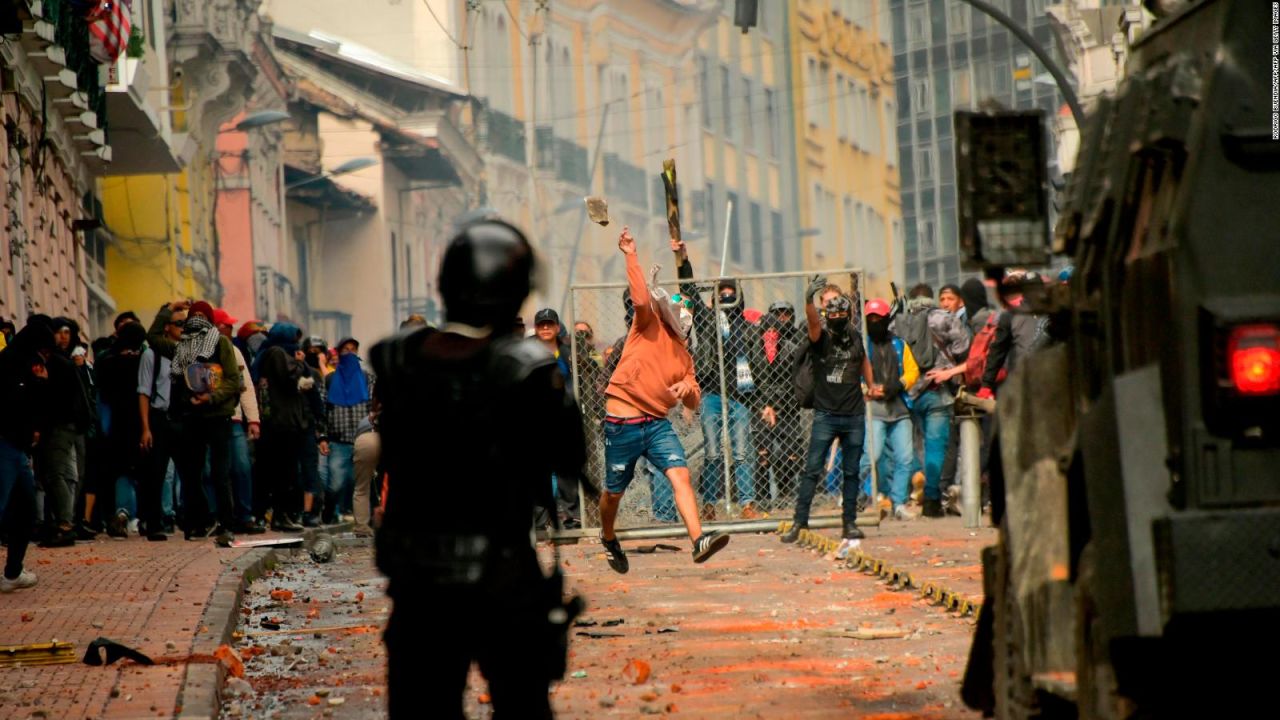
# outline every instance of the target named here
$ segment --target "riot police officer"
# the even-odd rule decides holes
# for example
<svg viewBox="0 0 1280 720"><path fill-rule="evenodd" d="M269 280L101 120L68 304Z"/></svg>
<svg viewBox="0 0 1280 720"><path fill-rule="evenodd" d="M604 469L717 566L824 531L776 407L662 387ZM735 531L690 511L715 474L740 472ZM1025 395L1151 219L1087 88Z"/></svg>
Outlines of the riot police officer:
<svg viewBox="0 0 1280 720"><path fill-rule="evenodd" d="M413 328L379 344L372 353L382 414L383 465L388 477L385 516L376 540L378 565L389 577L394 608L385 635L391 717L463 718L462 699L471 662L476 661L487 679L496 717L550 718L549 683L563 677L569 624L580 605L564 603L561 574L543 575L531 538L535 504L554 509L551 475L579 478L586 456L581 419L552 354L535 339L513 338L509 325L532 288L536 259L522 232L500 220L485 217L461 227L445 251L438 282L447 321L441 329Z"/></svg>

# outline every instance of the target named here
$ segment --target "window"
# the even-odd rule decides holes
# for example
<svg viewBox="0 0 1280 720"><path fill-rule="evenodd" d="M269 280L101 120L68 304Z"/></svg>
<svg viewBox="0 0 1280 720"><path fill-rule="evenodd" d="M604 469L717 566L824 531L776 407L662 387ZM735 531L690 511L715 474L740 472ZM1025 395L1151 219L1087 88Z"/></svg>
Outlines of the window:
<svg viewBox="0 0 1280 720"><path fill-rule="evenodd" d="M846 195L843 201L843 241L844 262L846 265L855 264L854 260L855 256L854 221L854 202L852 198Z"/></svg>
<svg viewBox="0 0 1280 720"><path fill-rule="evenodd" d="M951 5L949 9L949 30L952 35L964 35L968 33L969 29L969 16L970 10L968 5L958 0L951 0Z"/></svg>
<svg viewBox="0 0 1280 720"><path fill-rule="evenodd" d="M971 79L972 72L970 67L966 66L962 67L958 67L952 71L952 101L957 109L968 107L972 104Z"/></svg>
<svg viewBox="0 0 1280 720"><path fill-rule="evenodd" d="M711 115L712 99L711 94L709 68L707 57L699 56L697 60L698 83L700 98L700 115L703 128L712 128Z"/></svg>
<svg viewBox="0 0 1280 720"><path fill-rule="evenodd" d="M778 123L778 116L774 90L766 88L764 92L764 99L766 116L765 139L767 157L777 158L779 128Z"/></svg>
<svg viewBox="0 0 1280 720"><path fill-rule="evenodd" d="M998 99L1002 100L1010 93L1011 75L1010 68L1007 62L1002 61L996 63L992 68L993 90Z"/></svg>
<svg viewBox="0 0 1280 720"><path fill-rule="evenodd" d="M646 103L645 118L645 131L647 139L646 153L651 156L660 154L665 150L663 112L663 95L660 85L660 80L655 78L648 81L645 96Z"/></svg>
<svg viewBox="0 0 1280 720"><path fill-rule="evenodd" d="M753 108L752 80L748 78L742 78L743 99L743 148L752 152L757 152L756 143L755 122Z"/></svg>
<svg viewBox="0 0 1280 720"><path fill-rule="evenodd" d="M808 124L815 127L819 126L818 118L823 105L818 84L818 74L817 59L810 57L806 59L804 84L806 88L812 91L814 101L805 103L805 113Z"/></svg>
<svg viewBox="0 0 1280 720"><path fill-rule="evenodd" d="M830 84L830 64L824 61L818 64L818 86L815 92L815 99L819 99L818 126L824 128L829 128L831 123L830 112L831 89Z"/></svg>
<svg viewBox="0 0 1280 720"><path fill-rule="evenodd" d="M731 112L731 80L730 69L726 66L721 66L721 107L724 137L729 140L732 140L734 136Z"/></svg>
<svg viewBox="0 0 1280 720"><path fill-rule="evenodd" d="M759 203L752 201L750 205L750 214L749 218L751 237L752 254L751 261L756 270L762 270L765 262L763 242L762 213Z"/></svg>
<svg viewBox="0 0 1280 720"><path fill-rule="evenodd" d="M864 86L862 90L863 101L868 124L868 129L871 145L871 152L876 155L882 151L882 123L879 112L879 105L872 97L869 89Z"/></svg>
<svg viewBox="0 0 1280 720"><path fill-rule="evenodd" d="M738 217L741 211L736 193L729 191L726 198L731 205L731 214L728 219L728 227L730 260L737 265L742 263L742 241L739 228Z"/></svg>
<svg viewBox="0 0 1280 720"><path fill-rule="evenodd" d="M921 77L913 80L911 85L912 92L911 103L915 116L925 116L930 114L930 82L928 77Z"/></svg>
<svg viewBox="0 0 1280 720"><path fill-rule="evenodd" d="M932 180L934 172L934 160L933 147L924 145L916 149L916 172L919 180Z"/></svg>
<svg viewBox="0 0 1280 720"><path fill-rule="evenodd" d="M899 151L897 141L897 135L894 129L896 113L895 103L891 100L885 100L884 105L884 116L887 121L888 130L885 132L886 144L886 150L885 154L886 164L890 167L894 167L898 165Z"/></svg>
<svg viewBox="0 0 1280 720"><path fill-rule="evenodd" d="M575 138L574 119L572 115L572 111L576 104L573 99L574 87L574 69L569 49L563 46L560 51L560 67L556 69L552 92L554 105L549 110L552 114L556 134L565 138Z"/></svg>
<svg viewBox="0 0 1280 720"><path fill-rule="evenodd" d="M991 72L985 67L976 67L974 71L975 88L972 100L975 105L983 102L992 96Z"/></svg>
<svg viewBox="0 0 1280 720"><path fill-rule="evenodd" d="M936 223L934 219L930 218L920 220L920 225L921 245L925 256L932 257L938 255Z"/></svg>
<svg viewBox="0 0 1280 720"><path fill-rule="evenodd" d="M935 70L933 87L934 91L934 102L933 107L937 112L946 113L950 111L952 107L952 101L950 95L951 86L948 69L944 68L940 68Z"/></svg>
<svg viewBox="0 0 1280 720"><path fill-rule="evenodd" d="M880 41L892 46L892 12L889 6L889 0L879 0L877 13L878 17L878 31Z"/></svg>
<svg viewBox="0 0 1280 720"><path fill-rule="evenodd" d="M773 248L773 271L778 272L785 271L787 265L785 240L783 236L783 224L781 212L773 211L770 213L771 223L771 240Z"/></svg>
<svg viewBox="0 0 1280 720"><path fill-rule="evenodd" d="M838 140L848 142L851 137L850 129L851 97L837 99L836 106L836 132ZM844 93L847 83L843 74L837 72L836 79L837 93Z"/></svg>
<svg viewBox="0 0 1280 720"><path fill-rule="evenodd" d="M922 3L917 5L913 5L908 8L907 23L907 32L909 47L915 49L927 47L930 39L930 25L927 7Z"/></svg>

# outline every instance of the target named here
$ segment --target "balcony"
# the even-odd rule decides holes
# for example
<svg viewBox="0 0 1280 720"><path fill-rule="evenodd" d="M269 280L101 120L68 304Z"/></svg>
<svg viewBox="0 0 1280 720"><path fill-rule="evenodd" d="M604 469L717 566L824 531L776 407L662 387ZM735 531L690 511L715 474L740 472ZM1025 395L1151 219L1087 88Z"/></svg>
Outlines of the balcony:
<svg viewBox="0 0 1280 720"><path fill-rule="evenodd" d="M94 165L111 159L111 149L106 144L107 107L105 89L100 77L100 65L90 56L88 24L67 0L33 0L29 6L30 17L24 21L21 42L28 58L42 77L51 106L71 127L72 139L81 155Z"/></svg>
<svg viewBox="0 0 1280 720"><path fill-rule="evenodd" d="M176 172L181 168L172 148L171 124L168 112L161 109L168 104L167 90L162 89L169 72L153 45L156 38L148 37L138 46L131 45L128 51L107 67L106 92L106 109L112 130L113 160L105 175L163 174ZM164 12L158 12L161 0L134 0L134 12L148 24L147 33L158 32L163 38L165 25Z"/></svg>
<svg viewBox="0 0 1280 720"><path fill-rule="evenodd" d="M488 107L485 112L486 123L485 136L485 146L493 153L523 165L526 161L526 137L523 123L511 116Z"/></svg>
<svg viewBox="0 0 1280 720"><path fill-rule="evenodd" d="M610 199L618 199L647 212L648 202L645 174L641 168L621 160L614 152L604 154L605 192Z"/></svg>

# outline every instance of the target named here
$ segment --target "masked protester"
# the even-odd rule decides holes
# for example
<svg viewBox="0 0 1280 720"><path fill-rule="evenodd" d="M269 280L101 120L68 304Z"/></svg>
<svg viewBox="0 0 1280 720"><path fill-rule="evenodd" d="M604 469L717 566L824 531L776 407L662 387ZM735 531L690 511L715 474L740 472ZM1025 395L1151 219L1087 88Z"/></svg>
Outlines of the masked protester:
<svg viewBox="0 0 1280 720"><path fill-rule="evenodd" d="M545 578L530 540L535 505L551 506L551 476L578 477L584 456L581 422L551 353L535 340L516 339L510 332L511 320L531 290L535 264L531 246L517 228L497 220L479 220L461 228L445 249L438 283L447 321L442 329L415 328L378 344L370 354L375 373L383 463L387 477L384 518L376 537L377 563L389 578L393 610L385 635L388 657L389 710L392 718L463 717L462 700L470 664L475 660L488 681L496 716L550 719L549 683L564 676L568 627L579 606L564 604L561 575ZM492 419L505 416L538 419L517 432L495 429ZM424 507L469 508L467 512L446 512L428 523L421 521ZM477 460L490 464L482 479L473 472Z"/></svg>
<svg viewBox="0 0 1280 720"><path fill-rule="evenodd" d="M914 514L905 507L909 496L911 467L914 451L911 409L913 402L907 391L919 379L919 370L910 346L891 331L890 305L882 299L870 299L865 306L869 354L873 373L872 389L876 390L870 407L871 424L867 432L868 455L862 458L863 492L870 497L870 457L879 458L884 451L889 453L894 463L888 489L894 517L901 520L914 519Z"/></svg>
<svg viewBox="0 0 1280 720"><path fill-rule="evenodd" d="M184 508L183 529L186 540L214 537L219 544L229 544L233 539L231 529L234 524L234 500L229 471L231 419L238 401L242 381L234 348L229 340L221 335L213 323L214 312L211 305L203 301L190 304L180 339L175 343L162 331L173 310L188 309L185 302L172 305L161 312L148 335L148 341L159 353L171 359L171 396L169 411L176 427L177 467L183 490ZM203 488L203 473L208 458L216 506L216 527Z"/></svg>
<svg viewBox="0 0 1280 720"><path fill-rule="evenodd" d="M642 457L669 479L675 498L675 504L693 543L693 560L702 563L728 544L729 536L714 531L703 535L684 450L666 415L679 403L690 409L697 406L700 393L687 343L693 320L690 299L668 295L647 285L636 252L635 240L625 227L617 245L624 255L634 315L621 356L605 393L607 414L601 427L606 440L605 454L606 482L600 505L602 529L601 538L611 568L620 573L628 572L629 562L613 531L620 500L633 478L637 461Z"/></svg>
<svg viewBox="0 0 1280 720"><path fill-rule="evenodd" d="M856 524L858 488L857 469L861 458L865 431L864 382L871 388L870 397L878 397L878 390L872 385L872 371L858 331L851 319L852 302L838 286L828 285L824 278L814 277L807 291L806 317L812 373L814 418L804 472L801 479L792 526L782 538L783 543L794 543L808 523L810 510L818 482L824 471L825 461L833 441L839 440L842 454L842 511L844 551L865 537Z"/></svg>
<svg viewBox="0 0 1280 720"><path fill-rule="evenodd" d="M23 330L15 334L0 354L0 396L10 408L23 408L22 412L0 413L0 518L4 518L7 552L3 573L0 577L0 593L9 593L36 586L38 579L34 572L24 569L25 556L33 533L36 518L35 479L32 469L32 455L42 429L47 426L49 405L46 360L53 353L54 339L47 317L37 315L30 318Z"/></svg>
<svg viewBox="0 0 1280 720"><path fill-rule="evenodd" d="M697 286L683 283L681 289L692 312L697 341L693 352L699 385L704 394L699 413L707 451L699 483L703 520L715 520L716 506L724 491L725 463L722 443L727 431L740 515L745 520L763 519L768 516L757 508L755 501L753 420L764 416L765 398L759 387L766 370L760 328L748 321L744 314L746 299L738 282L724 279L717 285L715 302L710 307L703 303ZM683 279L691 279L694 271L684 243L672 241L672 249L680 260L678 275Z"/></svg>

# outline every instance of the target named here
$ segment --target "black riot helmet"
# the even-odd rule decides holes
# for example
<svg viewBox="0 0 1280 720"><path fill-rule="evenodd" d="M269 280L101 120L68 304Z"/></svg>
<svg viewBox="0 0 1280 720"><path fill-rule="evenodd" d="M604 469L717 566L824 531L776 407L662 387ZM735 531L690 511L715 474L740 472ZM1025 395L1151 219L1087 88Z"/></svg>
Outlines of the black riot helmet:
<svg viewBox="0 0 1280 720"><path fill-rule="evenodd" d="M517 228L502 220L486 218L462 226L449 243L445 251L438 280L440 293L446 308L446 317L451 321L479 327L506 328L532 289L535 270L535 261L532 248L526 238Z"/></svg>

